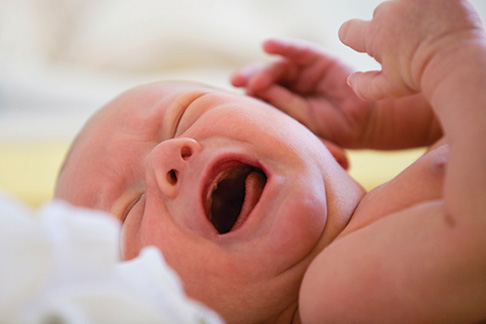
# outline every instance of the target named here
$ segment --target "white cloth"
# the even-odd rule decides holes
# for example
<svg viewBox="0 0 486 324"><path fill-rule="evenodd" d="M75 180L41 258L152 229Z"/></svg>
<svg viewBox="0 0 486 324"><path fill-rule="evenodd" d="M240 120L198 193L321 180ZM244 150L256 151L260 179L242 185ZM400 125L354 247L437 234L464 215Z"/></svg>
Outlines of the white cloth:
<svg viewBox="0 0 486 324"><path fill-rule="evenodd" d="M19 203L0 195L0 323L104 323L178 323L218 324L222 322L216 314L204 306L190 299L185 295L179 278L166 264L160 252L154 248L145 248L139 257L127 262L119 262L119 224L108 215L97 211L73 207L61 201L52 201L36 212Z"/></svg>

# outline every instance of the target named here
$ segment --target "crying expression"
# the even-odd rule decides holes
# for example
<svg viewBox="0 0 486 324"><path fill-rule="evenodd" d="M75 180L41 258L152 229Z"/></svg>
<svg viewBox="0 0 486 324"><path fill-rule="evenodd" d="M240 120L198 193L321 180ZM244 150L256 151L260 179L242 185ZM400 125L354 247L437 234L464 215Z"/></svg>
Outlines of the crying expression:
<svg viewBox="0 0 486 324"><path fill-rule="evenodd" d="M332 178L342 186L351 181L318 139L301 124L267 104L245 96L225 92L198 84L181 82L166 82L146 85L128 91L109 103L90 119L73 144L59 177L55 196L73 204L108 211L122 222L122 254L125 259L135 258L144 246L157 246L166 260L178 273L188 294L215 309L229 322L255 322L257 313L276 312L296 301L299 285L305 270L316 253L342 229L348 217L328 215L328 210L338 210L326 201L326 194L335 194Z"/></svg>

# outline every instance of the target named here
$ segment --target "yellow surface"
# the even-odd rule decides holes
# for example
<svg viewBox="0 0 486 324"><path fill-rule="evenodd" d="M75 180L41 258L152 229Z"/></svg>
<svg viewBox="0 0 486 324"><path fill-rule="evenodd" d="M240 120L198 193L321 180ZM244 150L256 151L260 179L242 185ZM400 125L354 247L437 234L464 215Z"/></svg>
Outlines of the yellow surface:
<svg viewBox="0 0 486 324"><path fill-rule="evenodd" d="M52 198L54 187L58 172L69 146L69 141L43 141L35 142L0 143L0 189L5 191L23 200L32 206L37 207ZM368 190L389 180L415 160L422 154L424 150L408 150L397 152L353 151L348 154L351 165L350 173L356 179Z"/></svg>
<svg viewBox="0 0 486 324"><path fill-rule="evenodd" d="M351 175L361 183L368 191L377 186L391 179L416 160L425 153L425 149L421 148L420 149L416 149L397 151L390 151L386 152L382 151L373 151L367 150L357 151L353 151L348 154L351 166L349 171Z"/></svg>
<svg viewBox="0 0 486 324"><path fill-rule="evenodd" d="M53 197L54 186L58 171L69 145L69 141L40 141L38 142L30 141L28 142L0 143L0 189L12 195L21 199L36 208Z"/></svg>

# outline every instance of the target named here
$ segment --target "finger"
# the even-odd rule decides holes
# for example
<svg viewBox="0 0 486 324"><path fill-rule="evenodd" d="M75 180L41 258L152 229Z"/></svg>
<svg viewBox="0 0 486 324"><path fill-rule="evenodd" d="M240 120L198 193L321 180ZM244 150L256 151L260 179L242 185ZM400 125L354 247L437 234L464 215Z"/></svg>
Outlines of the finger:
<svg viewBox="0 0 486 324"><path fill-rule="evenodd" d="M390 93L390 88L389 84L381 71L369 71L367 72L356 72L350 75L347 81L351 88L353 89L357 96L364 100L379 100L390 96L387 94Z"/></svg>
<svg viewBox="0 0 486 324"><path fill-rule="evenodd" d="M267 40L263 44L263 50L269 54L279 55L284 57L299 65L306 65L311 64L318 59L322 59L325 52L313 43L302 40L286 38L275 38Z"/></svg>
<svg viewBox="0 0 486 324"><path fill-rule="evenodd" d="M368 100L378 100L386 98L397 98L417 93L417 90L410 87L405 83L396 79L397 78L386 77L382 71L370 71L368 72L358 72L354 73L348 77L348 83L355 92L361 99Z"/></svg>
<svg viewBox="0 0 486 324"><path fill-rule="evenodd" d="M352 19L343 23L340 28L338 32L338 36L342 43L350 47L356 51L362 53L367 52L367 38L370 22L359 19Z"/></svg>
<svg viewBox="0 0 486 324"><path fill-rule="evenodd" d="M231 76L230 81L233 86L238 87L246 87L249 81L252 77L263 69L263 65L260 63L254 63L245 66L239 69Z"/></svg>
<svg viewBox="0 0 486 324"><path fill-rule="evenodd" d="M300 122L306 125L308 124L307 121L308 112L304 101L301 97L297 96L292 92L286 88L278 85L273 85L263 91L256 94L256 98L257 97L272 105Z"/></svg>
<svg viewBox="0 0 486 324"><path fill-rule="evenodd" d="M253 75L246 85L247 89L247 93L251 95L255 93L261 92L273 85L278 84L284 84L291 83L296 76L296 71L295 66L290 62L286 60L279 60L262 69Z"/></svg>

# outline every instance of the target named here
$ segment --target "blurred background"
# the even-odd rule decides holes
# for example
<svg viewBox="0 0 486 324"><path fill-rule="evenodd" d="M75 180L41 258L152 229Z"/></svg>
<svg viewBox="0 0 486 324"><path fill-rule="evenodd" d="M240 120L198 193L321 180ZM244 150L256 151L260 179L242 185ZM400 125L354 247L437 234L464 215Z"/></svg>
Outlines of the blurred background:
<svg viewBox="0 0 486 324"><path fill-rule="evenodd" d="M93 112L122 91L137 84L164 79L185 79L196 80L235 91L227 81L234 70L250 62L271 60L261 52L261 41L274 36L297 37L317 42L358 69L377 68L377 64L365 55L355 53L341 44L336 35L341 22L354 17L370 19L374 8L382 1L374 0L230 0L0 0L0 190L17 197L36 207L51 198L58 170L71 140ZM421 152L380 153L362 151L350 153L352 167L351 173L369 189L384 182L414 160ZM474 4L484 19L486 15L486 0L474 0Z"/></svg>

